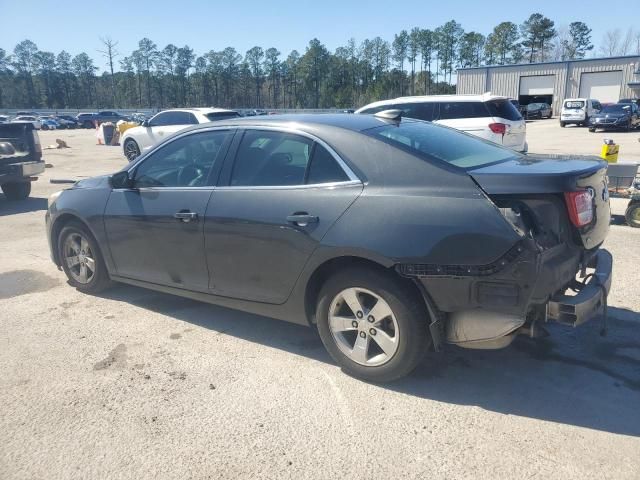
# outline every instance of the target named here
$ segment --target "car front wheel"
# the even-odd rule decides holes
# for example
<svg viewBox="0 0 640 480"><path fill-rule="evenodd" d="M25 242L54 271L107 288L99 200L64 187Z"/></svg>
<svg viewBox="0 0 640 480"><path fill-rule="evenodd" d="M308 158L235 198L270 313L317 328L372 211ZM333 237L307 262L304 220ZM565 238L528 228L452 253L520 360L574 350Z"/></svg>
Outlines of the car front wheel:
<svg viewBox="0 0 640 480"><path fill-rule="evenodd" d="M132 139L127 139L124 144L124 152L127 159L131 161L137 158L140 154L140 150L138 145L136 141Z"/></svg>
<svg viewBox="0 0 640 480"><path fill-rule="evenodd" d="M58 238L58 255L64 271L71 285L81 291L89 293L97 293L108 287L111 282L98 246L92 235L80 223L71 223L62 228Z"/></svg>
<svg viewBox="0 0 640 480"><path fill-rule="evenodd" d="M429 345L427 318L422 300L392 275L364 268L354 268L334 275L325 284L320 293L316 316L319 334L328 352L347 374L367 381L384 382L396 380L408 374L418 365Z"/></svg>

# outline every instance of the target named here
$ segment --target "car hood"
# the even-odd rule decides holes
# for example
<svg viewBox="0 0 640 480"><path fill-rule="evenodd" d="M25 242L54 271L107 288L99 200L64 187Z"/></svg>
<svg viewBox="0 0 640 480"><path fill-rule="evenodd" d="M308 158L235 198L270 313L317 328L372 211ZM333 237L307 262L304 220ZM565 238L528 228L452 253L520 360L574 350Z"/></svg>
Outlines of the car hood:
<svg viewBox="0 0 640 480"><path fill-rule="evenodd" d="M595 118L621 118L629 116L629 113L600 113L595 115Z"/></svg>
<svg viewBox="0 0 640 480"><path fill-rule="evenodd" d="M590 175L606 167L606 163L596 157L548 155L535 155L529 154L515 157L509 160L474 169L468 171L469 174L483 190L489 194L522 194L557 193L575 190L577 179Z"/></svg>
<svg viewBox="0 0 640 480"><path fill-rule="evenodd" d="M78 181L74 184L72 188L77 189L87 189L106 188L110 188L109 181L110 175L102 175L98 176L84 179Z"/></svg>

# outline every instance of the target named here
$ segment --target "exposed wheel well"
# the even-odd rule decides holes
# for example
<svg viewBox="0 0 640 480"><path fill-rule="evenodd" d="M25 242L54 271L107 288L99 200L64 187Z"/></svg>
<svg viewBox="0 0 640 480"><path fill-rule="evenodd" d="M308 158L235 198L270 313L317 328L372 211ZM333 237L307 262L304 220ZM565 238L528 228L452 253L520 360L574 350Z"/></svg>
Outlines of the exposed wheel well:
<svg viewBox="0 0 640 480"><path fill-rule="evenodd" d="M344 256L329 260L319 266L314 272L307 283L305 295L305 311L310 324L316 324L315 312L319 294L322 287L325 283L334 273L347 268L362 267L378 271L392 277L401 283L405 285L408 290L412 292L421 303L426 308L424 297L418 287L409 279L401 276L392 268L385 267L374 261L360 257L348 256Z"/></svg>

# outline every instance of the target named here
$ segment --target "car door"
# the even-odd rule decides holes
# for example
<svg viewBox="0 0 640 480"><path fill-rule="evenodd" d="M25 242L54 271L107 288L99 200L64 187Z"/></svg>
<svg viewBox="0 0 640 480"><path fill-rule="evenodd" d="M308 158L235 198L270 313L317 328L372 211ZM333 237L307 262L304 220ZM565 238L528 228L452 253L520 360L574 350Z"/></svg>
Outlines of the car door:
<svg viewBox="0 0 640 480"><path fill-rule="evenodd" d="M306 262L327 231L362 191L362 184L341 159L325 144L304 134L278 130L246 129L238 143L234 159L228 158L224 168L220 186L215 189L210 199L205 221L205 248L210 277L210 289L215 294L240 299L277 304L285 303Z"/></svg>
<svg viewBox="0 0 640 480"><path fill-rule="evenodd" d="M110 252L119 276L148 282L193 290L207 291L209 280L204 251L203 228L206 208L234 131L227 129L191 132L172 140L131 168L130 175L133 179L131 188L114 189L111 193L105 209L104 220Z"/></svg>

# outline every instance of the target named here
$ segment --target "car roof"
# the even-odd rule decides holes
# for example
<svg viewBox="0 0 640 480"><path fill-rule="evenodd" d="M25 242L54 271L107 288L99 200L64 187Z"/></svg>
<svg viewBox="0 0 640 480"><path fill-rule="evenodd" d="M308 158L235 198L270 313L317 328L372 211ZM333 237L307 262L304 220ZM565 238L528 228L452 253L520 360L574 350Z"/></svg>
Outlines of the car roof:
<svg viewBox="0 0 640 480"><path fill-rule="evenodd" d="M267 127L299 130L304 132L317 131L323 128L338 128L358 132L389 124L393 121L366 114L358 115L341 113L343 114L289 114L232 118L193 126L184 131L196 130L210 126ZM416 122L412 119L401 119L401 122Z"/></svg>
<svg viewBox="0 0 640 480"><path fill-rule="evenodd" d="M179 108L169 109L163 110L157 113L172 112L195 112L200 113L204 115L211 113L230 112L235 112L235 110L225 109L221 108L207 107L196 107L192 108Z"/></svg>
<svg viewBox="0 0 640 480"><path fill-rule="evenodd" d="M476 95L472 94L466 95L438 95L416 96L408 96L374 102L361 107L358 111L367 108L382 106L388 104L398 104L405 103L449 101L460 102L483 102L500 99L511 100L505 96L494 95L489 92L484 94Z"/></svg>

